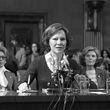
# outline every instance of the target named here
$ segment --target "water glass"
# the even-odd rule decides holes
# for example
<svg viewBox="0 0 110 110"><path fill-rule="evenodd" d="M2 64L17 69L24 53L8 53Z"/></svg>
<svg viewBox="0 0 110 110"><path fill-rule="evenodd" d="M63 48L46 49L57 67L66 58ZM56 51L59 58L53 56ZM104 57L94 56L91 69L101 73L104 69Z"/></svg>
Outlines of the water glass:
<svg viewBox="0 0 110 110"><path fill-rule="evenodd" d="M109 94L110 92L110 78L107 78L106 83L106 93Z"/></svg>
<svg viewBox="0 0 110 110"><path fill-rule="evenodd" d="M79 84L80 88L80 94L85 95L89 92L89 80L83 80L85 81L80 81L80 86Z"/></svg>

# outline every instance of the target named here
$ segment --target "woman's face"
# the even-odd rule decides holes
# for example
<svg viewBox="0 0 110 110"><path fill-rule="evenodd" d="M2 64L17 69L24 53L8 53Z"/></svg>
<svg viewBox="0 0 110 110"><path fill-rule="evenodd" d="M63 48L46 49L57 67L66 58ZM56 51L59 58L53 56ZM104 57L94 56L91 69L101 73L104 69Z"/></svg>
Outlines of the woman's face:
<svg viewBox="0 0 110 110"><path fill-rule="evenodd" d="M64 31L62 30L59 31L54 35L50 38L49 43L50 48L52 52L57 53L63 53L66 47L67 42L66 37L66 35Z"/></svg>
<svg viewBox="0 0 110 110"><path fill-rule="evenodd" d="M33 52L37 52L37 46L34 42L32 45L32 50Z"/></svg>
<svg viewBox="0 0 110 110"><path fill-rule="evenodd" d="M0 53L0 67L4 66L6 62L6 58L3 52L1 50Z"/></svg>
<svg viewBox="0 0 110 110"><path fill-rule="evenodd" d="M93 51L89 51L85 56L85 62L87 67L87 65L90 66L94 66L96 62L97 58L97 56L95 52Z"/></svg>
<svg viewBox="0 0 110 110"><path fill-rule="evenodd" d="M108 56L106 51L103 51L103 57L107 57Z"/></svg>

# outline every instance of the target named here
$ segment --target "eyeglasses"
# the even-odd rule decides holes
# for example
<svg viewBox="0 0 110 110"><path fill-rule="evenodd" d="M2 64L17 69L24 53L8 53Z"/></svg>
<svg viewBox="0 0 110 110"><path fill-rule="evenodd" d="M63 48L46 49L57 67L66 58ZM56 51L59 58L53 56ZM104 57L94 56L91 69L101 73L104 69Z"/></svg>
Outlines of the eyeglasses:
<svg viewBox="0 0 110 110"><path fill-rule="evenodd" d="M5 60L7 58L4 56L0 56L0 59Z"/></svg>

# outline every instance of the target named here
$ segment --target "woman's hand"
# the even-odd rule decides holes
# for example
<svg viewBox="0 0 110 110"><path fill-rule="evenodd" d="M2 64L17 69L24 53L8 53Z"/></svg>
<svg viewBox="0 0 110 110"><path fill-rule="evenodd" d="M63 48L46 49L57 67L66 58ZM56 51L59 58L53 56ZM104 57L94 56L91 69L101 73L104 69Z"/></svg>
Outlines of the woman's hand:
<svg viewBox="0 0 110 110"><path fill-rule="evenodd" d="M81 81L86 81L87 79L85 75L81 75L77 74L74 76L74 78L77 82L79 85Z"/></svg>
<svg viewBox="0 0 110 110"><path fill-rule="evenodd" d="M19 92L23 92L31 89L25 81L24 83L23 83L18 86L18 90Z"/></svg>

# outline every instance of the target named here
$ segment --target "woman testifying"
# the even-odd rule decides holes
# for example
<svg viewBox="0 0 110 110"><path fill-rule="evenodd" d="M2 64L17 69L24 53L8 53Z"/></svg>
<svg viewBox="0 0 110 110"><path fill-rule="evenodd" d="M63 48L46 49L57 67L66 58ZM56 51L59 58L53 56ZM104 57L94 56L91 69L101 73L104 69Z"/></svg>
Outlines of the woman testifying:
<svg viewBox="0 0 110 110"><path fill-rule="evenodd" d="M60 23L56 23L51 25L44 31L42 38L43 38L42 40L45 46L49 48L49 52L44 55L43 55L39 57L35 60L32 62L27 71L27 78L24 83L24 80L19 86L19 90L24 91L24 90L28 90L28 85L30 85L34 79L35 78L36 78L37 86L37 90L41 90L43 88L47 88L52 86L53 87L61 87L62 85L66 87L68 84L68 86L72 84L70 84L71 77L74 73L71 71L76 70L77 70L78 66L77 65L74 61L68 59L66 55L65 56L65 52L70 46L70 38L68 29L61 24Z"/></svg>

